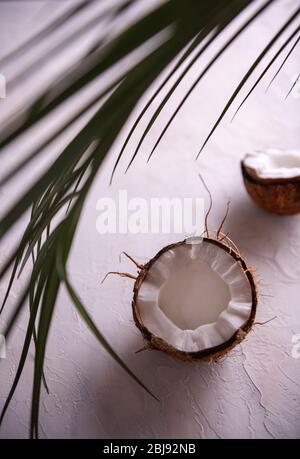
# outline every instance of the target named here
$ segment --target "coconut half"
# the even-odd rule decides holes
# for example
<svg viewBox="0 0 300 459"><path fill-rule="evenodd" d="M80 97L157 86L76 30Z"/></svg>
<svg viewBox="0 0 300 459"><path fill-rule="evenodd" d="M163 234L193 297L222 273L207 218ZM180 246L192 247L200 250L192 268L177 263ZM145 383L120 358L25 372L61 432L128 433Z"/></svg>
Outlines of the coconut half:
<svg viewBox="0 0 300 459"><path fill-rule="evenodd" d="M273 213L282 214L292 214L300 212L300 151L294 150L287 151L272 149L268 150L247 154L241 164L245 186L252 199L261 207Z"/></svg>
<svg viewBox="0 0 300 459"><path fill-rule="evenodd" d="M145 265L142 266L134 285L134 295L132 304L134 319L145 340L145 348L160 350L180 359L185 360L207 359L212 360L220 357L243 339L250 330L254 320L257 302L257 295L253 276L238 252L226 243L210 238L199 238L197 243L187 240L167 246Z"/></svg>

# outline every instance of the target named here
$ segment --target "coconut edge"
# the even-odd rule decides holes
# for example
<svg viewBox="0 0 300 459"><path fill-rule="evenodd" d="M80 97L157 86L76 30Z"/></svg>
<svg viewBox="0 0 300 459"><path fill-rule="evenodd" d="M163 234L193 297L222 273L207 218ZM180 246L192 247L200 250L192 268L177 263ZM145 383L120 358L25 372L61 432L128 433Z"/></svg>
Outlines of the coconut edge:
<svg viewBox="0 0 300 459"><path fill-rule="evenodd" d="M241 168L244 182L247 192L254 202L260 207L272 213L280 215L292 215L300 212L300 176L289 178L269 178L263 179L250 172L250 168L246 166L242 159L241 164Z"/></svg>

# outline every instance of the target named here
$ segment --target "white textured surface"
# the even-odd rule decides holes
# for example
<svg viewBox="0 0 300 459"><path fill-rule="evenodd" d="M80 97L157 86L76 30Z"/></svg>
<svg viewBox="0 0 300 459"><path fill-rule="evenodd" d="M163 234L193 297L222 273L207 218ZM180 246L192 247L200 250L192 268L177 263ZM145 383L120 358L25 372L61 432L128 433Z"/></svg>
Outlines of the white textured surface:
<svg viewBox="0 0 300 459"><path fill-rule="evenodd" d="M257 208L249 199L242 184L239 162L246 152L275 146L282 149L299 148L299 99L291 94L287 100L283 100L299 70L299 46L267 95L265 89L275 69L265 78L231 125L229 115L216 132L196 164L193 160L201 143L238 81L271 36L281 25L287 11L299 4L297 0L281 0L227 52L195 91L179 115L150 163L145 162L149 150L176 103L197 75L207 56L195 66L153 128L136 162L127 174L122 174L138 135L130 145L112 187L108 187L109 176L122 139L118 141L101 171L86 204L72 252L69 268L78 292L104 334L128 364L160 399L158 404L135 384L99 346L75 312L65 292L61 291L48 346L45 368L51 394L42 393L40 415L41 433L43 437L208 438L281 438L300 437L300 360L292 357L292 335L300 333L300 245L299 238L300 216L284 217L270 215ZM128 235L100 236L96 231L96 203L100 196L117 196L118 189L128 189L129 196L206 196L197 175L199 170L203 174L213 194L214 206L210 223L211 228L217 227L224 214L227 200L231 199L231 211L225 227L255 270L260 292L258 320L263 321L278 317L266 325L257 325L247 339L224 361L214 364L186 364L174 361L161 353L151 352L134 353L142 346L141 337L133 324L131 312L132 281L110 277L103 286L99 282L104 273L110 270L134 270L127 260L118 261L119 252L125 250L142 262L150 258L164 245L180 238L174 235ZM53 14L57 2L0 2L0 50L2 54L15 45ZM2 437L27 437L32 385L33 353L32 349L20 384L0 432ZM24 336L25 322L21 321L8 346L8 358L0 362L0 403L4 402L14 376ZM12 197L21 192L21 182L30 183L34 169L30 167L14 185L0 190L1 213ZM19 225L12 236L1 243L1 259L5 257L20 231ZM14 286L7 307L8 312L26 282L22 277ZM8 110L26 95L21 90L14 97L9 91L5 106ZM5 157L8 164L21 149L14 144ZM50 78L56 67L52 65L40 72ZM6 285L2 284L0 290L2 297Z"/></svg>

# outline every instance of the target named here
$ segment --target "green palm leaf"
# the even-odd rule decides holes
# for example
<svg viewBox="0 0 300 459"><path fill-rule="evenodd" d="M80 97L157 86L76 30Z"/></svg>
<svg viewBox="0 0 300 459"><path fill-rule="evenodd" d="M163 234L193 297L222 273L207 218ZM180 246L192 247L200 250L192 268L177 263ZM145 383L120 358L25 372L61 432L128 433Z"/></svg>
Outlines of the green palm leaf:
<svg viewBox="0 0 300 459"><path fill-rule="evenodd" d="M222 112L204 142L197 156L197 159L201 153L214 132L220 123L226 113L241 90L252 74L255 69L263 59L267 53L273 46L279 38L285 31L294 20L299 16L300 12L300 8L298 8L285 23L279 30L260 54L247 72L226 104Z"/></svg>

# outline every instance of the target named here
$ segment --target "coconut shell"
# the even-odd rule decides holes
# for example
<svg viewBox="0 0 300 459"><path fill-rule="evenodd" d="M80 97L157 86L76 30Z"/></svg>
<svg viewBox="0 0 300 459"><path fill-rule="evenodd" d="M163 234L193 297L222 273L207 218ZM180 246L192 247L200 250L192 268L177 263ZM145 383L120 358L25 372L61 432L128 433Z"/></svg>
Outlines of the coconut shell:
<svg viewBox="0 0 300 459"><path fill-rule="evenodd" d="M137 327L141 332L145 342L143 350L158 350L164 352L177 359L185 361L196 361L200 360L207 361L214 361L223 357L233 348L242 341L252 328L254 322L257 306L257 294L256 287L253 275L251 271L247 266L244 260L237 251L230 246L218 240L210 238L204 237L203 241L213 244L223 249L235 259L239 263L247 278L251 289L252 299L252 305L251 312L248 319L234 334L230 339L220 345L196 352L187 352L179 350L175 348L162 339L152 334L144 325L140 316L137 301L139 290L148 273L151 266L163 253L171 249L186 243L186 240L169 245L160 250L149 262L142 267L135 282L133 290L133 299L132 303L133 315L134 320Z"/></svg>
<svg viewBox="0 0 300 459"><path fill-rule="evenodd" d="M250 196L258 206L272 213L285 215L292 214L300 213L300 176L291 178L273 178L265 179L258 177L254 169L247 167L242 161L241 165L243 178L247 191Z"/></svg>

